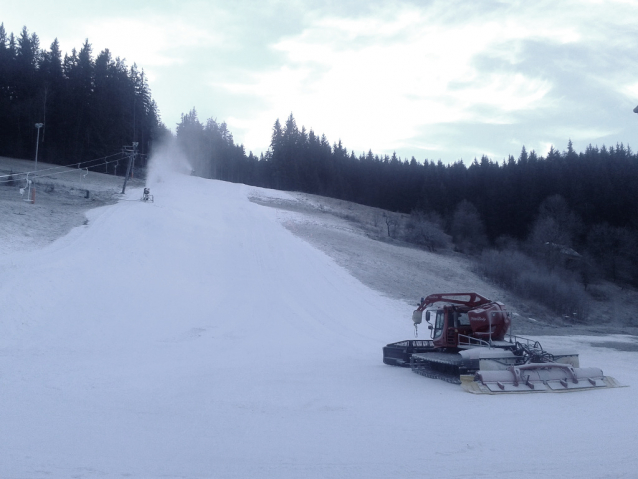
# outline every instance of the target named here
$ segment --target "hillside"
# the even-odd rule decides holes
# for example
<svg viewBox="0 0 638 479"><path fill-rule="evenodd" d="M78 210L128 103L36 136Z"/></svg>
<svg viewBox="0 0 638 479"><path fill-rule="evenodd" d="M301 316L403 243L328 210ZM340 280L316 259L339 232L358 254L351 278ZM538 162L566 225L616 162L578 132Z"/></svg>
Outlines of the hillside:
<svg viewBox="0 0 638 479"><path fill-rule="evenodd" d="M284 198L272 192L251 199L256 202L279 210L279 218L289 230L326 253L363 283L390 297L414 304L422 297L435 292L477 291L486 296L504 302L514 313L514 327L517 334L551 335L576 334L638 334L638 292L628 287L621 287L601 280L595 287L606 296L605 300L590 299L588 319L581 321L562 318L530 300L520 298L482 278L477 273L471 257L448 250L430 253L398 240L388 238L384 223L378 219L384 211L349 202L300 193L292 193Z"/></svg>
<svg viewBox="0 0 638 479"><path fill-rule="evenodd" d="M277 209L279 221L293 233L326 253L363 283L389 297L414 304L423 296L436 291L477 291L490 298L502 301L514 312L514 330L519 334L627 334L638 335L638 292L630 287L622 287L603 281L594 286L606 299L590 299L587 321L566 320L530 300L522 299L483 279L477 273L470 257L447 250L431 253L388 237L381 217L383 210L345 201L302 193L282 193L274 190L256 189L250 201ZM0 234L0 252L22 251L43 246L68 232L71 228L84 223L86 210L117 201L123 182L121 177L92 172L86 176L82 171L42 164L41 169L54 168L40 180L36 205L18 201L17 184L12 188L0 186L0 218L5 226ZM29 170L34 166L31 161L0 158L0 175ZM129 181L129 188L141 187L144 183L136 178ZM88 189L91 197L85 197Z"/></svg>
<svg viewBox="0 0 638 479"><path fill-rule="evenodd" d="M25 252L18 241L0 255L0 389L0 471L8 478L117 477L306 477L417 478L433 472L440 478L498 477L630 477L638 466L633 447L637 423L629 412L638 398L635 387L578 393L488 397L469 395L453 384L428 379L381 363L382 345L412 336L410 314L420 289L471 287L492 298L500 293L471 275L468 264L453 254L434 257L395 245L373 241L332 214L299 212L314 208L314 198L163 172L149 180L155 203L137 202L142 192L134 187L119 202L86 211L87 222L47 245L33 245ZM634 336L543 336L544 346L577 349L583 366L596 366L633 387L638 379ZM46 217L46 209L20 209L33 223ZM411 279L403 280L399 265L414 262ZM2 204L3 214L18 211L21 207L7 199ZM2 231L3 242L20 230ZM348 272L366 264L356 279ZM275 201L281 209L262 206Z"/></svg>

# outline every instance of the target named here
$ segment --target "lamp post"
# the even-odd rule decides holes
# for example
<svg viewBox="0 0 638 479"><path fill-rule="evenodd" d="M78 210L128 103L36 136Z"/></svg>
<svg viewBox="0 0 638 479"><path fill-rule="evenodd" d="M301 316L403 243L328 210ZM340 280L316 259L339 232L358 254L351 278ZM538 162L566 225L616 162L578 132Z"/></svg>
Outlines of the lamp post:
<svg viewBox="0 0 638 479"><path fill-rule="evenodd" d="M34 174L37 170L37 163L39 143L39 135L40 129L43 125L43 123L36 123L35 126L37 129L36 150L35 157L35 161ZM29 184L29 190L27 202L28 201L33 204L35 203L35 195L36 191L35 184L31 190L31 183L33 180L29 181L28 179ZM28 178L28 174L27 177Z"/></svg>
<svg viewBox="0 0 638 479"><path fill-rule="evenodd" d="M43 123L36 123L35 126L37 129L36 151L35 156L35 171L37 171L38 147L39 147L39 137L40 127L41 129L43 127Z"/></svg>

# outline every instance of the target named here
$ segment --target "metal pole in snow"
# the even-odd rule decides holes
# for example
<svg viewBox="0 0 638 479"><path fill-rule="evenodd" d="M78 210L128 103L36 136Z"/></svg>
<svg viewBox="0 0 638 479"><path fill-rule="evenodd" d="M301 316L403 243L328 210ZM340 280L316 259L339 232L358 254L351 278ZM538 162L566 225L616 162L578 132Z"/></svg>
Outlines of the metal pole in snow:
<svg viewBox="0 0 638 479"><path fill-rule="evenodd" d="M129 157L129 161L125 178L122 191L121 195L122 194L126 193L125 192L126 185L130 174L133 160L136 154L138 143L139 142L133 142L133 148L131 153Z"/></svg>
<svg viewBox="0 0 638 479"><path fill-rule="evenodd" d="M39 146L39 135L40 129L43 125L43 123L36 123L35 126L37 129L36 151L35 156L35 163L34 172L37 171L38 150ZM34 185L32 194L30 191L31 196L30 199L32 204L35 203L35 185Z"/></svg>
<svg viewBox="0 0 638 479"><path fill-rule="evenodd" d="M35 171L37 171L38 150L39 144L39 135L40 129L43 125L43 123L36 123L35 126L37 129L36 151L35 156Z"/></svg>

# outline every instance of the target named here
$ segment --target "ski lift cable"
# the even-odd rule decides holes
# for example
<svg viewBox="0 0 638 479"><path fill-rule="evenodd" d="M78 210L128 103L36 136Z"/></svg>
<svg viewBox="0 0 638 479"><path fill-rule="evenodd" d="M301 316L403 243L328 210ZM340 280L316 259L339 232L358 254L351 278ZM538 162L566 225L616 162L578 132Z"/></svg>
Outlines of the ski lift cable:
<svg viewBox="0 0 638 479"><path fill-rule="evenodd" d="M82 165L86 165L89 163L95 162L97 160L91 160L73 165L64 165L35 171L35 170L24 172L19 172L6 175L0 175L0 182L9 182L13 180L18 180L28 174L30 175L45 176L41 174L52 175L63 173L70 171L76 171L77 169L90 168L97 166L100 166L104 163L96 164L97 165L79 166ZM113 161L105 162L107 164L118 160L111 160ZM59 172L54 170L60 170Z"/></svg>
<svg viewBox="0 0 638 479"><path fill-rule="evenodd" d="M100 158L98 158L77 163L68 165L63 165L52 167L47 169L39 170L33 173L39 173L57 169L63 169L74 168L74 167L78 169L84 167L89 167L100 166L102 163L104 161L104 163L110 163L114 161L118 161L119 158L115 160L108 161L108 162L103 160L123 154L120 152L115 154ZM84 166L90 163L96 163L97 162L101 163L89 166Z"/></svg>
<svg viewBox="0 0 638 479"><path fill-rule="evenodd" d="M30 174L32 178L49 177L69 173L76 172L79 170L86 170L100 166L105 166L117 162L125 158L119 158L114 160L102 162L98 164L75 168L72 168L73 165L55 167L43 170L31 171L18 173L14 173L11 175L4 175L0 176L0 183L9 183L13 181L22 181ZM93 162L98 160L89 160L89 161L77 164L78 165ZM52 171L50 170L63 169L60 171ZM45 174L41 174L41 173L49 172Z"/></svg>
<svg viewBox="0 0 638 479"><path fill-rule="evenodd" d="M25 172L22 177L16 178L16 174L13 175L13 178L0 177L0 184L7 184L5 183L24 181L29 175L32 179L49 177L48 178L70 173L75 173L78 171L85 171L82 177L85 177L88 169L96 166L100 166L103 164L76 169L66 169L68 170L50 172L42 175L38 174L33 174L33 172ZM111 163L118 160L114 160L106 164ZM45 170L40 170L36 173L38 173Z"/></svg>
<svg viewBox="0 0 638 479"><path fill-rule="evenodd" d="M0 181L4 178L12 177L15 179L16 176L31 174L36 173L46 172L51 170L73 168L81 168L88 163L101 162L106 159L111 158L115 156L120 156L123 158L127 156L121 150L120 152L107 156L81 162L67 165L61 165L55 166L48 168L35 171L19 172L6 175L0 175ZM118 160L114 160L104 163L110 163Z"/></svg>
<svg viewBox="0 0 638 479"><path fill-rule="evenodd" d="M42 172L47 171L64 168L83 167L81 166L90 163L100 161L116 156L124 154L121 152L119 152L114 154L103 157L72 164L66 165L59 165L48 168L37 170L38 172ZM13 173L13 176L18 175L24 175L27 173L32 173L35 171L25 172ZM0 178L4 177L11 176L11 175L0 175Z"/></svg>

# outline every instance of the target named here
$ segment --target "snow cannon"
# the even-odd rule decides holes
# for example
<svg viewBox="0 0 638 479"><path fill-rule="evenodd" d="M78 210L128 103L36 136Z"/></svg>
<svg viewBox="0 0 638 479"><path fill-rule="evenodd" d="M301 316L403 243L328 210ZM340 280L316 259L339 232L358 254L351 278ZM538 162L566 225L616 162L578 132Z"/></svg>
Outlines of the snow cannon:
<svg viewBox="0 0 638 479"><path fill-rule="evenodd" d="M151 201L149 202L154 202L154 197L151 193L150 195L150 188L146 187L143 190L143 194L141 200L142 201L146 202Z"/></svg>

